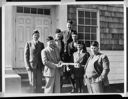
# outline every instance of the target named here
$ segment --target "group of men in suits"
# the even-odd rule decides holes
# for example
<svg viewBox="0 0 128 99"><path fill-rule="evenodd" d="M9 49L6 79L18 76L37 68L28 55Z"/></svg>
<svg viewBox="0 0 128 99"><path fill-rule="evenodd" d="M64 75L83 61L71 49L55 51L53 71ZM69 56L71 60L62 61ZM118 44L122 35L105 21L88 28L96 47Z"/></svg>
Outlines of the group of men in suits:
<svg viewBox="0 0 128 99"><path fill-rule="evenodd" d="M72 92L83 92L83 87L84 83L83 83L85 71L85 65L90 55L87 51L86 48L85 44L82 42L78 41L78 36L76 32L72 29L72 25L73 23L70 19L67 23L67 30L62 32L60 29L56 29L55 40L52 36L48 36L46 40L47 41L47 45L48 46L44 47L44 44L38 40L40 35L39 36L39 32L37 30L33 32L32 37L32 41L27 42L25 46L24 56L25 60L25 65L28 72L29 81L35 93L36 92L41 92L42 84L42 74L45 78L45 82L46 82L45 86L44 93L60 93L64 82L62 81L69 79L72 85ZM71 65L65 66L61 66L63 62L66 63L76 63L77 65L76 67ZM42 73L43 71L43 75Z"/></svg>

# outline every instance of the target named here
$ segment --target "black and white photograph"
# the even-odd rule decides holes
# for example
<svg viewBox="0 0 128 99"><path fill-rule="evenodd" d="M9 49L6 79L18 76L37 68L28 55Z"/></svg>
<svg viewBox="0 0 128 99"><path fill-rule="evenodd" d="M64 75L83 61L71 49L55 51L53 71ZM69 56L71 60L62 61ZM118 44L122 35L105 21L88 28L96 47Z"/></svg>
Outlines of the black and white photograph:
<svg viewBox="0 0 128 99"><path fill-rule="evenodd" d="M57 95L82 95L113 94L115 93L123 95L125 91L125 38L124 21L125 17L124 6L124 2L76 2L78 3L72 2L56 2L52 3L48 2L7 2L2 5L2 37L3 61L2 69L3 71L3 91L5 96L34 96L38 95L42 96Z"/></svg>

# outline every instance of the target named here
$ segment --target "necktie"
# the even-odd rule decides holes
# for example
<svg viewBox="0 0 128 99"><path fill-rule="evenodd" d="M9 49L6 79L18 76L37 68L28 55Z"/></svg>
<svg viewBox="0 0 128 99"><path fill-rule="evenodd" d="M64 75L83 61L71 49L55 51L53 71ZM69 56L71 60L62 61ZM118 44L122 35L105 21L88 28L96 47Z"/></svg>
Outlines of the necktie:
<svg viewBox="0 0 128 99"><path fill-rule="evenodd" d="M38 42L35 42L35 47L38 48Z"/></svg>
<svg viewBox="0 0 128 99"><path fill-rule="evenodd" d="M53 55L56 63L58 61L56 53L55 48L53 48Z"/></svg>
<svg viewBox="0 0 128 99"><path fill-rule="evenodd" d="M80 52L78 52L78 60L80 57Z"/></svg>

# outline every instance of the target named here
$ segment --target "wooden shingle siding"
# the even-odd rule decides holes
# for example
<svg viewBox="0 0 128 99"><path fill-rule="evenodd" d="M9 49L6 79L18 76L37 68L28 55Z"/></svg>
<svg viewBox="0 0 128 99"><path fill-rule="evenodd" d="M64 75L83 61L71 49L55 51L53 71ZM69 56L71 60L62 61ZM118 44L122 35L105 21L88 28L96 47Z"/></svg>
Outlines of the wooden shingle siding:
<svg viewBox="0 0 128 99"><path fill-rule="evenodd" d="M110 61L110 72L108 76L110 81L110 84L115 83L124 83L124 49L124 18L123 5L121 4L112 4L110 5L68 5L68 19L72 19L74 23L73 26L73 28L77 30L77 16L75 16L77 11L76 12L77 8L89 9L93 10L93 9L98 11L99 13L99 28L100 42L99 40L100 46L100 50L108 56ZM88 51L90 52L89 49Z"/></svg>
<svg viewBox="0 0 128 99"><path fill-rule="evenodd" d="M123 6L121 5L104 5L103 7L103 4L100 8L99 6L100 10L100 38L101 50L122 50L124 49L123 45L124 47L124 38L122 38L124 32L123 23L124 23L123 20L124 20L123 15Z"/></svg>
<svg viewBox="0 0 128 99"><path fill-rule="evenodd" d="M125 68L124 63L124 52L122 51L101 51L107 55L110 61L110 72L108 76L111 84L114 83L123 83L124 81L124 76L125 78L124 73L124 66Z"/></svg>
<svg viewBox="0 0 128 99"><path fill-rule="evenodd" d="M76 12L77 8L89 9L93 10L93 9L98 11L99 13L100 33L100 40L101 50L124 50L124 37L123 39L124 33L124 20L123 5L121 4L113 4L111 5L69 5L68 8L68 19L72 19L74 23L73 26L74 29L77 30L77 19Z"/></svg>

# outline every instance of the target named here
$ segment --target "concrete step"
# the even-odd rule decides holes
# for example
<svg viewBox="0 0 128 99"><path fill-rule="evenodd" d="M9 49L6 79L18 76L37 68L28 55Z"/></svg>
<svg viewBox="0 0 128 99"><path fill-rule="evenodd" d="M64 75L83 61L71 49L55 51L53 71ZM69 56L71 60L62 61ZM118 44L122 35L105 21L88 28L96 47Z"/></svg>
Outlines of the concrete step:
<svg viewBox="0 0 128 99"><path fill-rule="evenodd" d="M21 82L22 86L29 86L29 79L21 79ZM44 87L45 85L45 79L43 77L42 81L43 79L42 84Z"/></svg>
<svg viewBox="0 0 128 99"><path fill-rule="evenodd" d="M29 82L27 70L24 68L15 68L14 70L21 78L21 82L22 86L29 86ZM44 77L42 78L43 82L43 86L45 86L45 78Z"/></svg>

